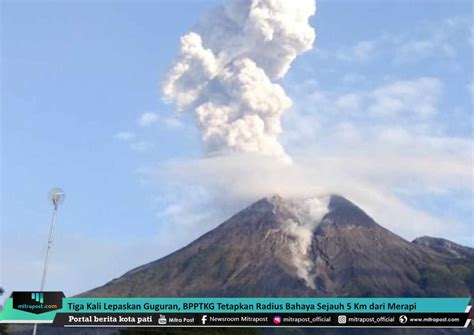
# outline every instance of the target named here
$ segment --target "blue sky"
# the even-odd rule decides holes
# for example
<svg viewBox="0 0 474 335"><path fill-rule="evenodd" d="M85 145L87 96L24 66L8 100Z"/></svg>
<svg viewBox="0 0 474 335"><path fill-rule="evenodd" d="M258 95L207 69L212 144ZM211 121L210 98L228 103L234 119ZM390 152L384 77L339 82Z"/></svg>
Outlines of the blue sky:
<svg viewBox="0 0 474 335"><path fill-rule="evenodd" d="M187 188L183 183L151 182L146 172L172 162L199 159L204 156L199 133L190 114L176 119L174 107L161 100L160 83L176 56L179 41L217 1L103 1L52 2L40 1L2 1L2 133L1 283L7 290L36 289L39 285L51 211L46 194L51 187L60 186L67 192L66 201L61 208L48 287L73 294L101 284L136 266L172 251L214 226L243 202L217 214L209 211L206 195L200 196L200 188ZM320 160L327 155L342 163L346 157L356 167L348 173L383 188L400 210L409 208L401 218L416 212L421 222L434 222L437 234L473 246L472 175L472 105L473 93L472 62L473 34L471 1L391 1L319 1L317 15L310 20L317 33L315 48L297 58L288 74L280 83L293 101L293 107L283 119L282 143L290 155L314 153ZM410 239L424 230L430 236L431 226L422 226L415 232L391 229ZM384 226L384 215L376 216L378 208L367 200L375 218ZM387 101L402 103L387 115ZM397 97L408 87L413 96L407 99ZM406 164L414 164L416 173L407 172ZM416 157L426 164L418 168ZM426 173L427 166L432 166L434 173ZM393 162L389 159L395 156L404 158ZM397 227L397 223L386 223L389 228Z"/></svg>

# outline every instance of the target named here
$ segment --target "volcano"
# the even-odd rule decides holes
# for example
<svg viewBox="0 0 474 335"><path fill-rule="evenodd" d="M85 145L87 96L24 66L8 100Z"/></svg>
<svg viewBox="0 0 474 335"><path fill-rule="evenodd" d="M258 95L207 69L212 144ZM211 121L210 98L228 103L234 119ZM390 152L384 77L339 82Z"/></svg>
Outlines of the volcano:
<svg viewBox="0 0 474 335"><path fill-rule="evenodd" d="M425 237L409 242L381 226L362 210L344 197L334 195L320 198L297 200L275 196L262 199L241 211L217 227L183 248L165 257L134 269L104 285L80 295L84 297L421 297L473 296L474 291L474 250L448 241Z"/></svg>

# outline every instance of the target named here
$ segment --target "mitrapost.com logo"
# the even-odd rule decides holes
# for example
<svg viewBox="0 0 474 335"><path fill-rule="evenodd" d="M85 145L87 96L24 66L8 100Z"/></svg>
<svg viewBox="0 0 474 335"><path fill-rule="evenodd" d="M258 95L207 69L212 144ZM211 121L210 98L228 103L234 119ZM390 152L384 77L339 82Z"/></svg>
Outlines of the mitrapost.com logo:
<svg viewBox="0 0 474 335"><path fill-rule="evenodd" d="M44 292L32 292L31 294L31 298L38 303L43 304L44 302Z"/></svg>
<svg viewBox="0 0 474 335"><path fill-rule="evenodd" d="M32 291L25 292L23 291L21 292L16 291L12 293L13 303L13 308L19 310L36 314L39 314L63 308L62 307L62 299L66 296L64 296L63 292L54 292L50 291L46 292L30 292Z"/></svg>

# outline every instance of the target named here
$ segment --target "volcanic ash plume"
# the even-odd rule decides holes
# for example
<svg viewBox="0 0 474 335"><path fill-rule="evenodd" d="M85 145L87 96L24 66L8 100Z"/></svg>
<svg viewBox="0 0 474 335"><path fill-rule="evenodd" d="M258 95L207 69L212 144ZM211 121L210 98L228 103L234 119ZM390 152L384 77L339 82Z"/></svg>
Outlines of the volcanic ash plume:
<svg viewBox="0 0 474 335"><path fill-rule="evenodd" d="M195 30L182 37L180 51L177 61L168 74L163 84L163 92L166 99L175 103L179 111L193 111L202 133L202 140L208 152L236 151L241 152L255 152L278 157L287 157L277 137L281 131L281 114L291 106L291 100L285 93L282 87L274 82L285 75L294 59L300 54L311 49L315 38L315 32L307 21L316 11L314 0L234 0L214 9Z"/></svg>
<svg viewBox="0 0 474 335"><path fill-rule="evenodd" d="M293 263L296 268L296 272L299 277L304 280L308 287L315 289L314 280L316 275L314 271L315 264L310 255L311 246L314 230L321 222L324 216L329 210L329 206L330 196L326 195L319 196L305 199L291 200L285 202L290 206L286 209L293 214L295 218L287 219L283 227L288 236L292 238L288 242L288 246L291 253Z"/></svg>

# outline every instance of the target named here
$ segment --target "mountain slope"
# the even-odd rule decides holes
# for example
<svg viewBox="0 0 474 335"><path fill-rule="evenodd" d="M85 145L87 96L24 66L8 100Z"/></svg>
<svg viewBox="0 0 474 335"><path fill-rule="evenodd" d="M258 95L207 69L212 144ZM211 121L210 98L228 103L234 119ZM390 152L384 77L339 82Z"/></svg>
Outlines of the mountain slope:
<svg viewBox="0 0 474 335"><path fill-rule="evenodd" d="M163 258L132 270L101 287L86 292L81 296L96 297L137 297L194 296L263 297L354 296L471 296L474 288L474 261L442 255L428 248L405 240L379 225L363 211L345 198L333 195L329 197L295 200L284 199L277 196L260 200L232 217L222 224L185 247Z"/></svg>
<svg viewBox="0 0 474 335"><path fill-rule="evenodd" d="M444 255L449 257L460 258L465 258L470 259L474 258L474 249L469 247L463 246L442 238L438 238L426 236L424 236L414 240L412 243L429 248Z"/></svg>

